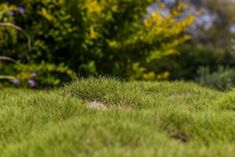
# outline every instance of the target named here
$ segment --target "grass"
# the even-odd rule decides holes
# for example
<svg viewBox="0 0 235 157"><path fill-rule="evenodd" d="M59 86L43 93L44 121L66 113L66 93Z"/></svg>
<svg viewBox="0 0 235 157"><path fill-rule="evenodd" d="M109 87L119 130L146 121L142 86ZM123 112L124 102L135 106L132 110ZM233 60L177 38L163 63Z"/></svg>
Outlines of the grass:
<svg viewBox="0 0 235 157"><path fill-rule="evenodd" d="M0 91L0 156L5 157L77 157L81 156L108 157L116 156L155 157L235 157L235 90L224 93L204 88L192 83L176 82L172 83L164 82L123 82L112 79L99 78L101 79L89 78L91 79L80 80L69 85L61 89L50 91L39 91L7 89ZM91 106L90 103L97 104L102 104L103 108Z"/></svg>

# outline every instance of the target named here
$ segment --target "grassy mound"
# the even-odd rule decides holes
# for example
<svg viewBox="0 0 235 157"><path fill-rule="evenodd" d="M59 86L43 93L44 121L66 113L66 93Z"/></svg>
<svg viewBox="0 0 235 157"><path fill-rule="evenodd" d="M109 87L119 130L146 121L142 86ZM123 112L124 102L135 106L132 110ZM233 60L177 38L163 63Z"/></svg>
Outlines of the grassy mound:
<svg viewBox="0 0 235 157"><path fill-rule="evenodd" d="M135 156L182 157L194 157L235 156L235 92L233 91L226 93L219 92L204 88L192 83L176 82L172 83L164 82L123 82L111 79L106 79L102 78L98 79L90 78L91 79L80 80L67 86L62 89L51 91L14 90L10 89L1 91L0 96L0 156L5 157L49 157L53 156L60 157L91 156Z"/></svg>

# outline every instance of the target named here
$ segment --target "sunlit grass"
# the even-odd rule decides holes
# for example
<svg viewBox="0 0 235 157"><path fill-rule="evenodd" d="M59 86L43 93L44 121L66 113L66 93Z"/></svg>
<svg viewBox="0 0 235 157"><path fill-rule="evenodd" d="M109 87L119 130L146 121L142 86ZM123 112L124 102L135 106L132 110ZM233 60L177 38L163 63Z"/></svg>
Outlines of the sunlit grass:
<svg viewBox="0 0 235 157"><path fill-rule="evenodd" d="M47 91L15 90L14 89L2 90L0 94L0 156L7 157L50 157L101 156L141 156L176 157L194 157L203 156L207 157L222 156L235 156L235 98L234 91L224 93L204 88L192 83L176 82L172 83L164 82L123 82L112 79L106 79L102 78L98 79L90 78L75 82L59 90ZM105 109L91 107L90 103L97 104L102 104Z"/></svg>

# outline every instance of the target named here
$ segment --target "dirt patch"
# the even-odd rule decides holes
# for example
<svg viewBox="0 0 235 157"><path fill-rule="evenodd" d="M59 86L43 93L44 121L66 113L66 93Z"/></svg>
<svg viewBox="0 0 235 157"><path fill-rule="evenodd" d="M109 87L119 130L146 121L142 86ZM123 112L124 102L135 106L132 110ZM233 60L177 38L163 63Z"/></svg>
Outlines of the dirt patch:
<svg viewBox="0 0 235 157"><path fill-rule="evenodd" d="M189 140L188 136L186 134L182 133L176 133L178 134L171 135L171 139L172 138L179 141L183 143L187 143Z"/></svg>
<svg viewBox="0 0 235 157"><path fill-rule="evenodd" d="M96 101L91 101L93 102L89 102L88 105L89 108L101 110L107 110L107 107L104 103Z"/></svg>
<svg viewBox="0 0 235 157"><path fill-rule="evenodd" d="M89 108L100 110L116 109L118 109L122 110L127 111L131 109L133 108L131 106L126 104L123 104L119 105L121 104L113 105L108 105L105 103L98 101L92 101L87 103Z"/></svg>

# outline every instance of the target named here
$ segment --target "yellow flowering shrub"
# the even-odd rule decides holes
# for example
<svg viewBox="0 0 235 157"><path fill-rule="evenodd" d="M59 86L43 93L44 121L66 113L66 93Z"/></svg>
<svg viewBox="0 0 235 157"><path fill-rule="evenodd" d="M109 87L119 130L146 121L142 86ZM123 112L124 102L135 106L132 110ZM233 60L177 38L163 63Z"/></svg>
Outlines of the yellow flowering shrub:
<svg viewBox="0 0 235 157"><path fill-rule="evenodd" d="M155 2L155 0L143 0L139 1L133 0L122 0L118 1L114 0L84 0L79 3L82 20L80 24L83 26L82 30L84 34L84 41L82 46L88 54L95 56L92 57L97 67L97 73L103 73L114 74L114 75L127 77L131 79L168 79L170 75L165 71L157 71L151 67L149 68L152 62L156 62L163 57L177 53L175 48L190 39L190 35L186 35L185 31L194 21L194 16L184 16L182 12L188 7L186 3L180 3L171 9L168 16L165 16L160 12L167 7L159 2L159 8L150 14L146 11L149 6ZM99 66L101 63L102 67Z"/></svg>
<svg viewBox="0 0 235 157"><path fill-rule="evenodd" d="M16 4L24 8L24 13L15 15L10 18L14 18L14 23L19 24L29 34L32 39L32 50L28 52L25 42L26 38L19 34L15 37L17 41L13 45L6 42L5 56L13 56L22 61L29 60L38 63L43 62L57 64L63 63L73 70L80 76L84 76L101 74L115 76L130 79L142 79L147 80L166 79L170 79L170 73L165 69L158 68L155 63L167 56L177 54L176 48L190 38L186 31L189 25L194 22L194 17L183 14L183 10L188 7L185 3L180 3L171 8L167 16L161 11L167 8L164 4L158 3L158 8L152 12L147 12L148 8L157 0L21 0ZM13 51L8 48L13 47L17 50Z"/></svg>

